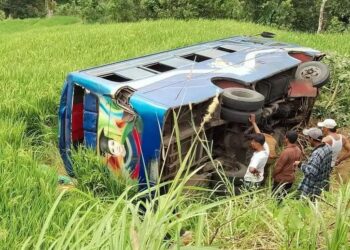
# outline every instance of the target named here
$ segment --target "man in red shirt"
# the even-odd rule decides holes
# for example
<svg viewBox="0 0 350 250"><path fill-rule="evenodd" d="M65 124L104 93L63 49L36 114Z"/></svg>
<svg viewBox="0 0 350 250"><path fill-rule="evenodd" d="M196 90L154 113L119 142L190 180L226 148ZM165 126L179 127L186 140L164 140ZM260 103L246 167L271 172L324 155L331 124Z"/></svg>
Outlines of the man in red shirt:
<svg viewBox="0 0 350 250"><path fill-rule="evenodd" d="M280 199L286 195L289 191L292 186L295 179L295 171L296 169L294 165L294 161L300 161L302 153L300 149L296 143L298 138L298 134L294 131L288 131L285 136L285 142L286 146L277 161L275 167L273 174L273 191L277 194Z"/></svg>

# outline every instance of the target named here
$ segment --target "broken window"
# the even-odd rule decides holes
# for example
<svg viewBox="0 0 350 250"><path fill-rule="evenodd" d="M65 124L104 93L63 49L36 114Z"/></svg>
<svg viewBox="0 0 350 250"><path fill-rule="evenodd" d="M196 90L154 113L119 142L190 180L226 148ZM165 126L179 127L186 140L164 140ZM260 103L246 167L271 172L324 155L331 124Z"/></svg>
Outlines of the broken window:
<svg viewBox="0 0 350 250"><path fill-rule="evenodd" d="M130 98L135 91L135 90L129 87L121 87L115 94L115 100L118 106L122 107L128 114L134 114L133 108L131 106L129 102Z"/></svg>

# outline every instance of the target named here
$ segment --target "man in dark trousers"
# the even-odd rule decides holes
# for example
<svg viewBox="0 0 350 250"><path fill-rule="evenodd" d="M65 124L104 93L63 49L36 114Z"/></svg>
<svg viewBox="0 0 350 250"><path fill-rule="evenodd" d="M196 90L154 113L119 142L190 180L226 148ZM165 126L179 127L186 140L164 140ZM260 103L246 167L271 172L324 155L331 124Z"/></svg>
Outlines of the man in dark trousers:
<svg viewBox="0 0 350 250"><path fill-rule="evenodd" d="M284 139L286 147L282 152L276 163L273 173L273 192L276 194L279 201L287 194L292 186L295 179L295 171L296 169L294 165L295 161L300 161L301 157L301 151L297 144L298 134L294 131L288 131L286 134Z"/></svg>
<svg viewBox="0 0 350 250"><path fill-rule="evenodd" d="M298 166L304 174L304 177L298 188L301 196L308 197L313 200L321 194L322 190L326 188L329 184L329 179L332 168L331 166L332 158L332 149L330 145L321 141L323 136L322 131L318 128L311 128L309 129L304 129L303 134L307 136L309 141L314 148L307 162L303 163L299 161L295 161L295 166Z"/></svg>

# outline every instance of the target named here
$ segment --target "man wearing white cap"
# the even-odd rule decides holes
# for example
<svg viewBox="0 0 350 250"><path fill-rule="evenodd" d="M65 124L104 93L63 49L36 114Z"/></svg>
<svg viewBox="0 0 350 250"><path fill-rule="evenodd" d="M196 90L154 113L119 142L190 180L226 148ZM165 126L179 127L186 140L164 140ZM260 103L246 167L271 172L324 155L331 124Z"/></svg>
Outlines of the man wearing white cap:
<svg viewBox="0 0 350 250"><path fill-rule="evenodd" d="M314 148L307 162L303 163L299 161L295 161L295 166L298 166L304 174L304 178L300 184L298 189L301 193L302 196L306 196L313 199L321 194L322 190L328 187L330 174L332 169L331 165L332 159L332 149L330 145L322 142L323 135L321 129L317 128L311 128L309 129L304 129L303 134L307 136L309 141Z"/></svg>
<svg viewBox="0 0 350 250"><path fill-rule="evenodd" d="M321 128L325 136L322 141L328 144L332 147L332 167L336 166L337 165L341 162L350 157L350 144L348 140L342 135L337 133L337 123L332 119L326 119L322 122L320 122L316 125ZM343 148L346 152L342 157L338 158L339 155Z"/></svg>

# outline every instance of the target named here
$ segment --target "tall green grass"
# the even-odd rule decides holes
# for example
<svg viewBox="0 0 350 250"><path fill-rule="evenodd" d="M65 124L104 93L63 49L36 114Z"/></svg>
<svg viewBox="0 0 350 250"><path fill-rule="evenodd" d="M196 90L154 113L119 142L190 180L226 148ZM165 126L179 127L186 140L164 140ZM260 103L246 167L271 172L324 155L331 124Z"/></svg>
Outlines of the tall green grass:
<svg viewBox="0 0 350 250"><path fill-rule="evenodd" d="M0 26L0 33L1 35L10 34L18 32L23 32L34 29L41 30L55 26L70 25L78 23L82 23L81 22L78 18L74 17L64 17L56 16L56 17L48 19L31 18L27 19L20 19L10 20L12 19L1 21Z"/></svg>
<svg viewBox="0 0 350 250"><path fill-rule="evenodd" d="M219 198L210 191L197 188L195 195L185 191L184 182L193 174L186 171L191 155L182 160L182 175L176 178L169 193L160 196L159 187L155 187L155 199L145 203L142 194L136 194L131 183L123 182L114 183L101 169L101 162L90 152L81 151L75 155L80 178L77 188L61 194L57 186L57 169L62 169L57 147L57 111L62 84L67 72L199 42L240 34L255 34L267 29L278 33L277 40L296 43L339 54L338 59L350 54L349 34L317 35L287 32L253 24L222 20L211 21L205 20L182 21L166 20L147 22L100 25L86 25L73 18L61 17L47 20L13 20L0 22L0 234L0 249L80 249L83 245L87 249L154 249L177 248L181 246L180 230L184 229L192 231L192 247L217 246L222 248L241 249L348 249L348 215L349 187L345 186L339 190L327 194L324 198L326 202L311 203L287 199L282 208L278 206L267 189L256 193L248 204L246 197L233 197ZM348 89L348 76L343 76L345 66L337 66L337 80L328 85L319 103L317 115L327 114L329 97L336 90L343 101L339 103L345 112ZM140 205L147 208L142 220L138 213ZM341 84L337 91L337 81Z"/></svg>

